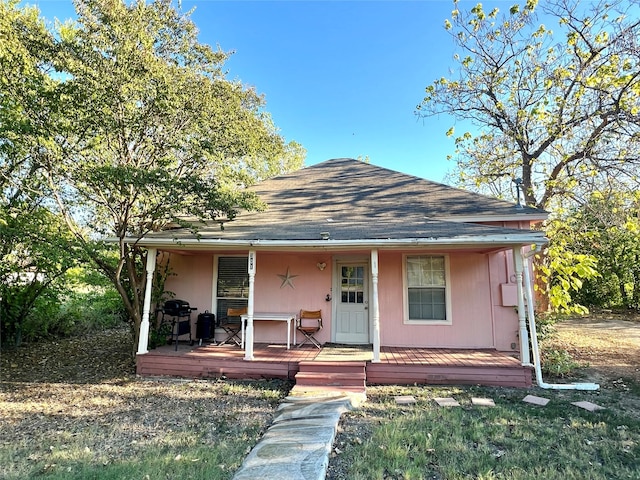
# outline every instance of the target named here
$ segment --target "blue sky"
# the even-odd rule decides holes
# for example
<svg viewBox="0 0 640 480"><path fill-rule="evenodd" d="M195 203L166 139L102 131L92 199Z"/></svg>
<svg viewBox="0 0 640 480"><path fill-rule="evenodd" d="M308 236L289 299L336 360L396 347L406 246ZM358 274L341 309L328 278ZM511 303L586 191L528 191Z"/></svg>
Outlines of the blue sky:
<svg viewBox="0 0 640 480"><path fill-rule="evenodd" d="M266 107L284 138L301 143L307 150L307 165L338 157L369 157L370 163L441 182L453 163L445 158L454 151L453 141L444 134L454 121L447 117L420 119L414 115L415 106L421 101L425 87L435 79L449 75L454 49L452 40L443 28L444 20L450 16L454 4L449 0L391 1L314 1L182 0L183 12L195 7L192 18L199 29L201 42L235 52L227 63L230 79L238 79L266 96ZM74 16L71 0L31 0L27 2L38 5L44 17L64 19ZM496 3L505 10L518 0L504 0ZM471 8L477 1L460 1L462 8Z"/></svg>

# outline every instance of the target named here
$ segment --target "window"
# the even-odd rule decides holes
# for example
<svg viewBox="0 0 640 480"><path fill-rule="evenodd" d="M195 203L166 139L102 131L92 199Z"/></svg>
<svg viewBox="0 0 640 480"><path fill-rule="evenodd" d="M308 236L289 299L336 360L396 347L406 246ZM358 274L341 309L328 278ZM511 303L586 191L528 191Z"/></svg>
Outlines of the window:
<svg viewBox="0 0 640 480"><path fill-rule="evenodd" d="M216 287L216 312L217 318L226 318L228 308L239 308L248 306L249 281L248 268L248 261L247 257L218 257L218 263Z"/></svg>
<svg viewBox="0 0 640 480"><path fill-rule="evenodd" d="M446 256L407 256L405 261L406 301L406 309L409 323L427 321L441 323L450 323L450 317L448 305L447 278L448 263Z"/></svg>

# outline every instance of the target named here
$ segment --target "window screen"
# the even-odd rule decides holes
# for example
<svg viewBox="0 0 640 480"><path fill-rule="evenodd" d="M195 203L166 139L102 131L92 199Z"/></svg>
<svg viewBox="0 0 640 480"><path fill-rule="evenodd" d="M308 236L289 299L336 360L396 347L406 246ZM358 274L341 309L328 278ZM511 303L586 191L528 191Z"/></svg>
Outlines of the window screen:
<svg viewBox="0 0 640 480"><path fill-rule="evenodd" d="M249 279L247 257L219 257L218 262L218 272L216 288L217 319L226 318L228 308L237 308L246 307L248 303Z"/></svg>

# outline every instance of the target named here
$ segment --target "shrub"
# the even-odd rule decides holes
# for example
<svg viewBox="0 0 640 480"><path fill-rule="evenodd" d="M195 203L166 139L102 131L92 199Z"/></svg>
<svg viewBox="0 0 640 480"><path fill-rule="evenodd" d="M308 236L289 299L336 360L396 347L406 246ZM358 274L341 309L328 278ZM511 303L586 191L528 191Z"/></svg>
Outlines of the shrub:
<svg viewBox="0 0 640 480"><path fill-rule="evenodd" d="M557 345L554 341L557 335L556 324L564 319L566 316L550 313L540 315L536 320L536 329L540 347L541 367L543 372L549 375L557 377L561 377L570 376L583 366L575 361L567 350Z"/></svg>
<svg viewBox="0 0 640 480"><path fill-rule="evenodd" d="M559 320L560 317L558 315L550 313L546 313L544 314L539 314L536 318L536 329L537 337L539 342L543 342L548 339L552 338L556 333L556 324Z"/></svg>
<svg viewBox="0 0 640 480"><path fill-rule="evenodd" d="M541 366L543 372L556 377L564 377L572 374L582 366L573 359L569 353L564 349L556 348L550 348L548 349L544 349L541 353Z"/></svg>
<svg viewBox="0 0 640 480"><path fill-rule="evenodd" d="M68 292L64 295L58 291L51 289L41 294L35 301L29 312L22 320L16 333L11 333L18 339L4 337L8 343L18 345L22 340L31 342L54 337L65 337L110 328L123 324L127 319L126 311L118 294L114 290L97 287L81 292ZM5 334L5 325L2 332Z"/></svg>

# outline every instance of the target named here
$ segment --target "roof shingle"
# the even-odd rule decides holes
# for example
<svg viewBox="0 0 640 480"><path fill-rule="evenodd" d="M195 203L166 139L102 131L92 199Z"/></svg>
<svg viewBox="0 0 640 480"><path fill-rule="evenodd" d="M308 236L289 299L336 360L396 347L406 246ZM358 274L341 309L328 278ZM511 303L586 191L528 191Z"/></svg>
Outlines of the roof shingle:
<svg viewBox="0 0 640 480"><path fill-rule="evenodd" d="M224 231L217 223L205 226L198 232L198 238L237 241L275 240L300 242L320 240L322 231L329 233L331 239L348 241L384 239L434 239L472 237L496 238L529 235L530 231L491 226L465 221L456 221L456 217L477 217L479 221L490 221L496 218L519 220L538 220L545 217L547 213L531 208L518 208L512 203L455 188L351 159L333 159L300 170L263 181L252 188L267 205L266 211L242 213L233 221L224 224ZM185 229L154 233L147 238L171 238L184 240L196 237Z"/></svg>

